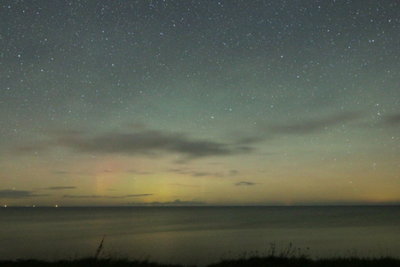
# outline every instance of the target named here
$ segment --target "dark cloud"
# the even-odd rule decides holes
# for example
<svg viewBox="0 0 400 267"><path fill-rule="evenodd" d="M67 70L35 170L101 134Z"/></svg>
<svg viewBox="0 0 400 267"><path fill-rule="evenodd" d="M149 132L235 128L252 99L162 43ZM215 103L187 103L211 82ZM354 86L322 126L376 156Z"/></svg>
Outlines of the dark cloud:
<svg viewBox="0 0 400 267"><path fill-rule="evenodd" d="M188 175L194 177L202 177L206 176L221 177L226 176L222 173L220 172L214 172L196 171L184 169L170 169L167 171L182 175Z"/></svg>
<svg viewBox="0 0 400 267"><path fill-rule="evenodd" d="M308 120L303 120L298 122L281 124L271 124L265 128L268 132L275 135L288 134L293 134L297 135L308 134L322 131L334 126L354 120L361 117L356 113L343 113L341 114L333 115L328 117L316 119Z"/></svg>
<svg viewBox="0 0 400 267"><path fill-rule="evenodd" d="M66 190L75 189L78 187L72 186L55 186L46 188L43 189L50 190Z"/></svg>
<svg viewBox="0 0 400 267"><path fill-rule="evenodd" d="M134 129L139 130L137 129L142 130L147 128L146 124L142 122L135 122L131 123L129 123L128 122L127 127L130 128Z"/></svg>
<svg viewBox="0 0 400 267"><path fill-rule="evenodd" d="M35 192L33 191L19 190L15 190L8 189L4 190L0 190L0 198L9 199L27 198L36 197L47 196L49 195L43 194L35 194Z"/></svg>
<svg viewBox="0 0 400 267"><path fill-rule="evenodd" d="M250 146L284 135L302 135L316 133L328 130L332 127L355 120L362 117L359 113L351 112L346 113L337 114L326 117L311 119L306 119L289 122L278 122L265 124L252 132L237 132L230 135L235 141L236 145Z"/></svg>
<svg viewBox="0 0 400 267"><path fill-rule="evenodd" d="M149 202L151 203L136 202L130 203L130 205L135 206L199 206L206 205L207 203L199 201L182 201L178 199L177 200L168 202Z"/></svg>
<svg viewBox="0 0 400 267"><path fill-rule="evenodd" d="M24 152L31 152L50 148L56 146L66 147L79 152L112 154L114 153L135 155L139 154L144 155L155 155L165 153L173 153L180 154L188 158L195 158L213 156L225 156L249 152L253 149L243 145L225 143L213 141L196 139L192 138L180 133L169 133L152 130L142 130L142 131L131 133L124 133L116 132L95 136L91 136L77 132L62 134L52 138L49 142L41 143L34 145L30 145L19 147L19 151Z"/></svg>
<svg viewBox="0 0 400 267"><path fill-rule="evenodd" d="M203 172L194 172L190 174L194 177L212 176L215 176L220 177L223 175L219 173Z"/></svg>
<svg viewBox="0 0 400 267"><path fill-rule="evenodd" d="M226 172L213 172L201 171L197 171L185 169L173 168L175 169L170 169L167 171L174 173L182 175L188 175L194 177L203 177L207 176L216 177L236 176L239 172L236 170L230 170Z"/></svg>
<svg viewBox="0 0 400 267"><path fill-rule="evenodd" d="M240 172L237 170L230 170L229 173L230 176L234 176L238 174Z"/></svg>
<svg viewBox="0 0 400 267"><path fill-rule="evenodd" d="M113 133L100 136L87 138L82 136L78 137L60 140L60 144L82 152L99 153L112 153L135 154L149 154L153 152L170 152L183 154L189 157L193 157L216 156L233 154L235 151L227 145L225 144L215 142L190 139L183 135L179 134L168 134L157 131L144 131L142 132L126 134L122 133Z"/></svg>
<svg viewBox="0 0 400 267"><path fill-rule="evenodd" d="M62 196L65 198L78 199L120 199L129 198L142 197L151 196L154 194L132 194L128 195L113 196L99 195L66 195Z"/></svg>
<svg viewBox="0 0 400 267"><path fill-rule="evenodd" d="M344 113L322 118L305 120L289 123L282 123L270 124L261 128L258 132L245 136L234 138L237 141L227 142L223 142L199 139L193 138L181 133L172 133L154 130L144 129L140 129L132 133L114 132L98 135L91 135L81 131L60 131L52 132L49 136L51 141L29 145L22 146L17 149L21 152L35 152L53 147L65 147L75 151L87 153L109 154L149 155L153 156L168 153L180 154L184 157L181 160L185 162L189 159L213 156L227 156L252 152L254 150L251 145L261 142L276 135L293 134L299 135L319 132L334 126L354 120L360 117L358 113ZM392 124L398 122L398 116L394 116L387 119ZM207 176L207 173L193 173L193 176Z"/></svg>
<svg viewBox="0 0 400 267"><path fill-rule="evenodd" d="M255 183L246 181L243 181L235 183L235 186L252 186L257 184Z"/></svg>
<svg viewBox="0 0 400 267"><path fill-rule="evenodd" d="M244 134L243 136L239 136L239 134L235 134L235 139L237 144L246 145L250 145L262 142L273 136L269 133L266 133L264 128L263 127L261 132L260 132L249 134Z"/></svg>
<svg viewBox="0 0 400 267"><path fill-rule="evenodd" d="M400 124L400 114L394 114L386 116L385 116L384 120L384 124L388 126L399 126Z"/></svg>

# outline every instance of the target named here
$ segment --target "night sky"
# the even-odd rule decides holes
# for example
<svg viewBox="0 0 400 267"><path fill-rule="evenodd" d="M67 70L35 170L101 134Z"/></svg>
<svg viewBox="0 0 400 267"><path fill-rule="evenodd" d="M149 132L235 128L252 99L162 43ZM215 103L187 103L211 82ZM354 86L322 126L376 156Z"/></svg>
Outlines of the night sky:
<svg viewBox="0 0 400 267"><path fill-rule="evenodd" d="M167 1L52 1L21 0L0 2L0 205L17 205L235 205L366 204L400 203L400 2L396 0L317 0L213 1L209 0Z"/></svg>

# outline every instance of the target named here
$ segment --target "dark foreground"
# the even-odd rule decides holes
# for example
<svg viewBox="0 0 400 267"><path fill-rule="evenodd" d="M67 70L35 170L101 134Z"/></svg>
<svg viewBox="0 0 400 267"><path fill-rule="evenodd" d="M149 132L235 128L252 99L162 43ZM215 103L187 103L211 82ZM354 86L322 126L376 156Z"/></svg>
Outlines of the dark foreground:
<svg viewBox="0 0 400 267"><path fill-rule="evenodd" d="M236 267L243 266L248 267L252 266L279 267L305 267L309 266L316 267L322 267L339 266L343 267L352 266L364 266L379 267L400 266L400 259L388 258L367 259L357 258L339 258L314 260L304 257L282 257L270 256L268 257L253 257L245 259L231 260L226 260L213 264L207 266L210 267ZM161 264L144 261L115 260L113 259L101 259L87 258L89 259L67 260L50 262L35 260L2 261L0 261L0 266L24 267L33 266L58 266L65 267L86 266L90 267L97 266L123 267L127 266L134 267L183 267L183 265L175 265Z"/></svg>

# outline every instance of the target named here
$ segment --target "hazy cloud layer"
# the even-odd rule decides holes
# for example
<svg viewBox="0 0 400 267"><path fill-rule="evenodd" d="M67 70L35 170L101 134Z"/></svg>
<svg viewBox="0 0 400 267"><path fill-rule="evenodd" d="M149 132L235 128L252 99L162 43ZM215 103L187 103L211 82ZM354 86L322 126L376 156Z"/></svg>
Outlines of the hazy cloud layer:
<svg viewBox="0 0 400 267"><path fill-rule="evenodd" d="M390 126L400 126L400 114L391 114L393 115L389 115L384 118L384 121L385 125Z"/></svg>
<svg viewBox="0 0 400 267"><path fill-rule="evenodd" d="M196 171L194 170L174 168L175 169L169 169L168 172L176 173L177 174L182 175L186 175L194 177L202 177L206 176L217 177L224 177L235 176L240 172L236 170L230 170L226 172L216 172L200 171Z"/></svg>
<svg viewBox="0 0 400 267"><path fill-rule="evenodd" d="M57 147L64 147L69 148L75 151L82 152L104 154L155 155L155 154L170 153L180 154L188 158L195 158L213 156L225 156L244 153L252 151L251 147L235 144L192 138L180 133L169 133L153 130L144 130L139 132L127 133L113 132L96 136L92 136L78 132L61 132L56 136L52 135L50 141L35 145L28 145L18 148L22 152L29 152Z"/></svg>
<svg viewBox="0 0 400 267"><path fill-rule="evenodd" d="M213 156L227 156L252 152L254 149L251 145L262 142L272 137L282 135L301 135L314 133L322 131L334 126L358 119L360 115L356 113L342 113L322 118L305 120L288 123L273 123L262 127L254 133L235 138L237 141L225 142L213 141L193 138L181 133L172 133L154 130L144 129L131 133L113 132L97 135L91 135L86 132L76 131L61 131L53 132L49 135L50 141L32 145L28 145L17 148L21 152L29 152L57 147L65 147L75 151L85 153L108 154L149 155L159 155L171 153L183 155L183 159L189 159ZM387 118L387 124L398 124L400 115L394 115ZM192 176L218 176L218 174L210 174L206 172L192 173ZM145 173L135 172L139 175Z"/></svg>
<svg viewBox="0 0 400 267"><path fill-rule="evenodd" d="M360 115L356 113L343 113L339 114L333 115L324 118L303 120L298 122L277 124L271 124L264 129L272 134L278 135L285 134L293 134L297 135L308 134L317 132L322 131L330 127L334 126L354 120L360 118Z"/></svg>
<svg viewBox="0 0 400 267"><path fill-rule="evenodd" d="M224 173L220 172L212 172L200 171L196 171L184 169L170 169L167 171L174 173L182 175L186 175L194 177L202 177L206 176L219 177L223 177L224 175Z"/></svg>
<svg viewBox="0 0 400 267"><path fill-rule="evenodd" d="M151 196L154 194L132 194L128 195L113 196L101 195L66 195L62 196L65 198L78 199L120 199L129 198L142 197Z"/></svg>
<svg viewBox="0 0 400 267"><path fill-rule="evenodd" d="M44 189L48 190L66 190L75 189L78 187L72 186L55 186L46 188Z"/></svg>
<svg viewBox="0 0 400 267"><path fill-rule="evenodd" d="M229 171L229 175L231 176L235 176L239 174L239 172L240 171L236 170L233 169Z"/></svg>
<svg viewBox="0 0 400 267"><path fill-rule="evenodd" d="M34 191L18 190L13 190L7 189L5 190L0 190L0 198L9 199L28 198L34 197L47 196L46 194L35 194L35 192Z"/></svg>
<svg viewBox="0 0 400 267"><path fill-rule="evenodd" d="M177 200L169 202L154 202L146 203L138 202L130 203L130 205L135 206L198 206L205 205L208 203L197 201L182 201L178 199Z"/></svg>
<svg viewBox="0 0 400 267"><path fill-rule="evenodd" d="M239 182L235 183L235 186L252 186L257 184L253 182L244 181Z"/></svg>
<svg viewBox="0 0 400 267"><path fill-rule="evenodd" d="M263 126L259 127L257 131L255 131L245 134L235 133L233 137L237 140L235 144L241 144L246 146L255 144L266 141L266 140L285 135L303 135L317 133L327 130L335 126L357 120L357 119L362 118L360 114L353 112L349 112L347 113L343 113L331 115L326 117L311 119L305 119L296 121L282 122L269 123Z"/></svg>

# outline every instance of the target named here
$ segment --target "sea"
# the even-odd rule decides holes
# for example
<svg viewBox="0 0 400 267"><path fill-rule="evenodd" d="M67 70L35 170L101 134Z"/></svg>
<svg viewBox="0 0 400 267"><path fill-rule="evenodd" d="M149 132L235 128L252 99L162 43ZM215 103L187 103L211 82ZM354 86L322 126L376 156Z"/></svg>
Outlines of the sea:
<svg viewBox="0 0 400 267"><path fill-rule="evenodd" d="M290 206L286 207L110 207L0 208L0 260L26 259L31 258L48 260L71 259L95 256L103 239L99 257L107 257L155 261L164 263L193 264L201 266L221 260L273 254L307 255L312 258L335 257L381 257L388 256L400 258L400 206Z"/></svg>

